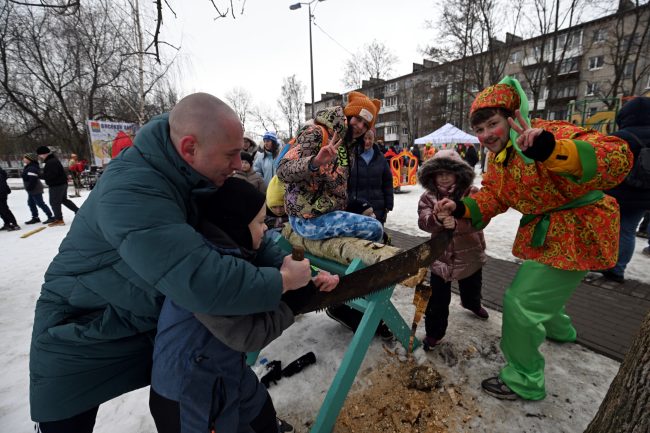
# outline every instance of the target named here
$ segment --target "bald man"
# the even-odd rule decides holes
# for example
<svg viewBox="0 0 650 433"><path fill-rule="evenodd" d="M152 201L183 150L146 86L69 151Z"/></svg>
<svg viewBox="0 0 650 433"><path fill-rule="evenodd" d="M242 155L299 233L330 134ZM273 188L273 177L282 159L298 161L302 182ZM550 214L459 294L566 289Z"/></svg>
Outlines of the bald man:
<svg viewBox="0 0 650 433"><path fill-rule="evenodd" d="M124 393L149 385L153 343L160 309L165 296L189 311L218 315L252 314L277 309L282 292L305 286L310 278L309 261L298 262L285 258L280 269L254 266L248 262L231 256L222 256L208 246L193 226L197 221L194 197L221 185L234 170L241 168L240 152L243 146L243 130L235 112L218 98L198 92L181 100L170 113L155 117L138 132L133 146L120 153L112 162L78 213L47 272L36 307L30 354L30 397L31 415L41 432L92 432L99 405Z"/></svg>

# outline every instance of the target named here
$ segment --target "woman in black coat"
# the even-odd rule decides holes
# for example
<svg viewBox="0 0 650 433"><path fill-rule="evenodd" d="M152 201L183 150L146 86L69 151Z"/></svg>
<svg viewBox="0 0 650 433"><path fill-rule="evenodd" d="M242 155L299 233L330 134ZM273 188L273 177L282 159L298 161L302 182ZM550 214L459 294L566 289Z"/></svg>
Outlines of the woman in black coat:
<svg viewBox="0 0 650 433"><path fill-rule="evenodd" d="M358 147L354 165L352 167L348 183L348 202L355 200L366 201L371 204L378 220L385 223L388 212L393 209L393 181L389 166L386 160L376 144L373 144L375 135L373 130L369 130L365 135L363 145Z"/></svg>

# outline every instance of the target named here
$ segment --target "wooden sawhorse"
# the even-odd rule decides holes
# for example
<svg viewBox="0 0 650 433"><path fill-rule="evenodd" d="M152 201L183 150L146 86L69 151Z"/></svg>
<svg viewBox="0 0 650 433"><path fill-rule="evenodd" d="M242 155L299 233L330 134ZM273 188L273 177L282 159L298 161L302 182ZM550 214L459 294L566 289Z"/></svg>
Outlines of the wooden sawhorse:
<svg viewBox="0 0 650 433"><path fill-rule="evenodd" d="M361 321L345 353L340 366L326 395L314 424L309 433L328 433L332 431L339 413L342 407L379 324L382 319L392 332L397 340L408 350L411 329L390 301L395 285L382 289L363 298L346 302L347 305L364 313ZM311 264L326 271L340 275L346 275L366 266L357 258L347 267L341 264L305 253ZM286 251L291 251L291 245L283 238L279 238L278 245ZM259 352L248 353L247 361L250 366L254 364ZM413 348L419 347L419 340L415 339Z"/></svg>

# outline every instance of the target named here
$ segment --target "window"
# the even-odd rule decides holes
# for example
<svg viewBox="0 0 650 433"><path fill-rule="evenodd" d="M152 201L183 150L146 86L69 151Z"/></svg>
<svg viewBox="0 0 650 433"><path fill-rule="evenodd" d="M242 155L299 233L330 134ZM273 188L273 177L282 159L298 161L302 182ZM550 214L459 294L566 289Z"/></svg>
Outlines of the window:
<svg viewBox="0 0 650 433"><path fill-rule="evenodd" d="M623 73L623 77L625 78L629 78L632 77L633 73L634 73L635 65L634 63L626 63L624 67Z"/></svg>
<svg viewBox="0 0 650 433"><path fill-rule="evenodd" d="M397 96L391 96L386 98L385 99L385 106L388 107L396 106L397 104Z"/></svg>
<svg viewBox="0 0 650 433"><path fill-rule="evenodd" d="M650 88L650 74L648 77L648 80L646 84L646 88Z"/></svg>
<svg viewBox="0 0 650 433"><path fill-rule="evenodd" d="M549 114L549 120L565 120L567 116L568 112L567 110L559 110L555 111L551 111Z"/></svg>
<svg viewBox="0 0 650 433"><path fill-rule="evenodd" d="M407 128L403 128L402 130L402 134L404 135L408 135L408 130Z"/></svg>
<svg viewBox="0 0 650 433"><path fill-rule="evenodd" d="M593 33L593 42L596 43L604 42L606 39L607 35L607 31L604 29L595 29Z"/></svg>
<svg viewBox="0 0 650 433"><path fill-rule="evenodd" d="M510 54L509 63L517 63L521 61L522 53L521 51L515 51Z"/></svg>
<svg viewBox="0 0 650 433"><path fill-rule="evenodd" d="M562 98L575 97L577 92L576 93L576 89L574 85L568 84L569 85L559 86L555 89L555 98Z"/></svg>
<svg viewBox="0 0 650 433"><path fill-rule="evenodd" d="M588 66L589 70L593 70L602 68L604 64L604 56L600 56L590 57L588 62L590 62Z"/></svg>
<svg viewBox="0 0 650 433"><path fill-rule="evenodd" d="M395 126L386 126L385 129L385 135L389 135L396 134L397 132L397 127Z"/></svg>
<svg viewBox="0 0 650 433"><path fill-rule="evenodd" d="M569 59L566 59L561 62L559 69L559 74L566 74L572 72L577 72L578 70L578 58L573 58Z"/></svg>
<svg viewBox="0 0 650 433"><path fill-rule="evenodd" d="M391 82L393 83L388 83L386 86L386 92L396 91L397 89L397 82Z"/></svg>
<svg viewBox="0 0 650 433"><path fill-rule="evenodd" d="M598 93L598 84L594 82L593 83L589 82L587 84L586 96L592 96Z"/></svg>

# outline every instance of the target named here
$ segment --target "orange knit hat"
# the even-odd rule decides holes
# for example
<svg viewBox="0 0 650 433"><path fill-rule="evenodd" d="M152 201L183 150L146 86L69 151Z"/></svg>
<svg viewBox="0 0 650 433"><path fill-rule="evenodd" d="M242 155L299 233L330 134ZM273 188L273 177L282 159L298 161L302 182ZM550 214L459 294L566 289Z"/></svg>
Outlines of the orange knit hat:
<svg viewBox="0 0 650 433"><path fill-rule="evenodd" d="M368 123L369 128L373 128L379 111L381 107L381 101L377 99L371 99L359 92L353 91L348 94L348 103L344 109L344 114L347 116L357 116L363 118Z"/></svg>
<svg viewBox="0 0 650 433"><path fill-rule="evenodd" d="M484 108L504 108L514 113L514 111L520 108L521 100L515 88L507 84L502 84L500 83L486 88L479 93L471 105L470 116L471 117L475 111Z"/></svg>

